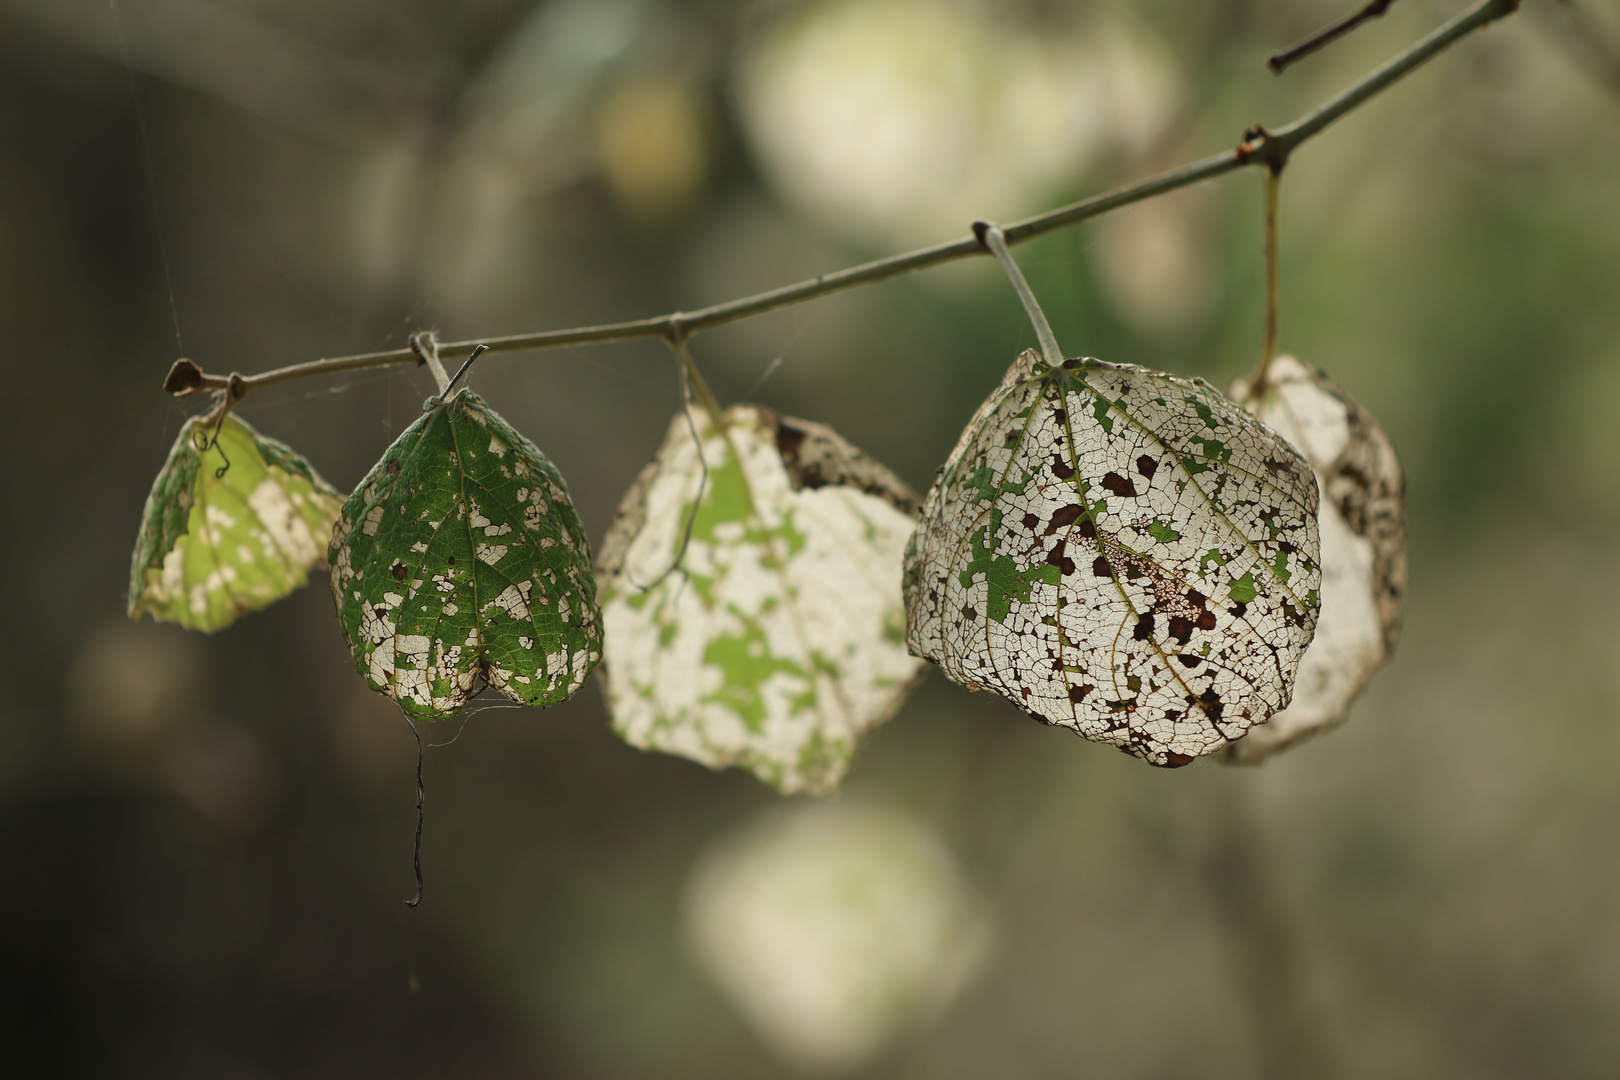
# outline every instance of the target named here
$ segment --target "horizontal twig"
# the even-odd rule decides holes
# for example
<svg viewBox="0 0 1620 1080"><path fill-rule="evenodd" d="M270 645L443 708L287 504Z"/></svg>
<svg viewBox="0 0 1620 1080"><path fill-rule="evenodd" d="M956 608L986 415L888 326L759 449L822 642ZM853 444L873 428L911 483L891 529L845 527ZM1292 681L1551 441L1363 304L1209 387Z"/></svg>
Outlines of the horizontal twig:
<svg viewBox="0 0 1620 1080"><path fill-rule="evenodd" d="M1482 0L1315 110L1280 129L1251 128L1235 149L1003 227L1006 244L1013 245L1119 208L1256 164L1279 170L1294 149L1467 34L1516 11L1520 0ZM691 312L677 312L624 322L442 344L438 354L445 359L466 356L482 344L493 354L657 337L683 341L696 333L863 285L879 282L961 259L988 254L973 235L958 240L875 261ZM250 376L205 374L189 361L178 361L165 386L173 394L229 389L239 396L255 389L306 377L418 362L418 355L408 347L301 363ZM184 378L176 375L185 364Z"/></svg>

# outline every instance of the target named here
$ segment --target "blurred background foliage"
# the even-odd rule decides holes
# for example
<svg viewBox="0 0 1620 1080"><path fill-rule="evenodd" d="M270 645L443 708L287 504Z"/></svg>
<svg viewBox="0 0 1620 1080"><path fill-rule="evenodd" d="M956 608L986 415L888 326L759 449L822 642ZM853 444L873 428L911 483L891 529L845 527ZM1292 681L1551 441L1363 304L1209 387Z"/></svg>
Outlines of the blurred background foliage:
<svg viewBox="0 0 1620 1080"><path fill-rule="evenodd" d="M883 903L928 915L961 956L948 975L919 966L854 1029L781 1034L706 946L705 898L781 823L778 798L750 778L630 749L610 734L596 688L545 714L489 705L433 729L427 761L426 902L409 911L413 746L396 712L352 673L323 581L211 638L122 618L129 550L146 490L185 414L158 386L176 354L240 371L400 344L417 327L457 339L623 319L728 299L1040 209L1232 145L1251 122L1284 123L1427 30L1459 5L1412 0L1277 79L1261 59L1342 12L1347 0L120 0L0 0L0 330L8 355L0 717L0 1074L19 1077L698 1077L839 1072L878 1077L1605 1077L1620 1074L1619 632L1620 404L1620 80L1601 43L1620 40L1614 5L1584 0L1583 23L1549 0L1461 44L1300 151L1283 184L1283 345L1346 385L1390 430L1411 474L1412 583L1404 644L1344 729L1259 768L1158 771L933 679L864 747L840 803L909 854L862 863L923 868ZM831 423L923 490L973 407L1033 335L994 265L980 259L705 334L694 348L719 395ZM1019 250L1067 350L1226 382L1256 360L1261 324L1260 178L1240 175L1114 214ZM678 406L678 379L661 345L646 342L481 361L473 385L560 464L594 539ZM413 416L431 380L400 368L258 392L241 411L347 488Z"/></svg>

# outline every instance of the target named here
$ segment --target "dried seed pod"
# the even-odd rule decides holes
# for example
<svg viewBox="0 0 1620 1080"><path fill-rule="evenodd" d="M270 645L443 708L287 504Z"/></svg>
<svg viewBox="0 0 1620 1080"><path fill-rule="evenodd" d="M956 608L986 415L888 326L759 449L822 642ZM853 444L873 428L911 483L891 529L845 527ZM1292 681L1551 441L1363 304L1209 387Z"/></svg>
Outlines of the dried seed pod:
<svg viewBox="0 0 1620 1080"><path fill-rule="evenodd" d="M1224 761L1254 764L1285 748L1340 724L1375 672L1390 658L1398 637L1407 573L1404 522L1404 475L1392 442L1373 418L1328 376L1288 355L1271 362L1263 391L1257 395L1243 380L1233 385L1232 397L1299 448L1315 472L1322 495L1321 518L1323 612L1314 640L1301 662L1292 703L1268 722L1223 749Z"/></svg>
<svg viewBox="0 0 1620 1080"><path fill-rule="evenodd" d="M899 587L901 555L915 518L917 497L886 469L825 426L744 405L727 409L718 428L706 415L675 416L663 445L626 495L603 544L599 572L607 640L605 671L608 700L616 731L635 746L687 756L712 767L742 766L783 792L832 791L846 771L859 736L894 713L924 668L903 648L904 616Z"/></svg>
<svg viewBox="0 0 1620 1080"><path fill-rule="evenodd" d="M344 504L331 541L332 584L340 621L359 673L413 716L430 719L452 714L465 703L480 677L508 697L526 705L550 705L566 699L580 688L601 654L601 624L588 542L559 472L540 451L469 390L460 390L447 403L430 397L422 415L402 433Z"/></svg>
<svg viewBox="0 0 1620 1080"><path fill-rule="evenodd" d="M1316 626L1320 581L1316 486L1308 465L1291 446L1208 385L1133 366L1069 359L1055 370L1031 351L1020 356L972 419L928 495L907 555L904 581L910 648L971 689L991 689L1044 722L1062 725L1163 766L1178 766L1217 749L1287 705L1297 665Z"/></svg>

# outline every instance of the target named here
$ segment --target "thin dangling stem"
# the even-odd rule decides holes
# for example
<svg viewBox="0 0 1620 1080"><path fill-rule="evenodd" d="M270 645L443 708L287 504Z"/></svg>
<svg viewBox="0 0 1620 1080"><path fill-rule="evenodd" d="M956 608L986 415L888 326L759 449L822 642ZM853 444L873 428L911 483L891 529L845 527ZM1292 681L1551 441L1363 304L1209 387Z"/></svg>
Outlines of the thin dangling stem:
<svg viewBox="0 0 1620 1080"><path fill-rule="evenodd" d="M1279 316L1279 251L1278 218L1281 166L1266 168L1264 186L1265 312L1264 337L1261 360L1252 385L1251 393L1257 395L1264 390L1269 367L1277 355Z"/></svg>
<svg viewBox="0 0 1620 1080"><path fill-rule="evenodd" d="M1043 311L1008 249L1003 231L992 223L978 221L973 224L974 235L997 258L1023 305L1034 327L1046 363L1053 369L1061 369L1064 357Z"/></svg>
<svg viewBox="0 0 1620 1080"><path fill-rule="evenodd" d="M693 416L693 393L695 388L715 429L725 436L718 403L699 373L683 336L676 333L665 337L666 343L677 358L681 379L683 411L700 467L699 485L684 523L679 544L671 564L651 582L641 585L627 575L627 580L642 593L659 585L681 566L690 543L696 519L709 484L709 470L703 447L703 440Z"/></svg>
<svg viewBox="0 0 1620 1080"><path fill-rule="evenodd" d="M421 857L424 819L425 789L423 777L423 747L420 732L408 713L400 706L400 714L409 727L415 740L417 754L415 786L416 804L416 824L413 848L413 865L416 887L415 897L404 902L405 906L415 908L421 903L423 892L423 879Z"/></svg>

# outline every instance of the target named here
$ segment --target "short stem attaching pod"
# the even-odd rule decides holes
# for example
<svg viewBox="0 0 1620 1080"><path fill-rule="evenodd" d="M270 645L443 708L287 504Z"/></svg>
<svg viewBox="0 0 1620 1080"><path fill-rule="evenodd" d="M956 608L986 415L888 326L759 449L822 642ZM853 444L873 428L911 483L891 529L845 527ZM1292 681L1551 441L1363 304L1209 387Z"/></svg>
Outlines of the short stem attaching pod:
<svg viewBox="0 0 1620 1080"><path fill-rule="evenodd" d="M717 430L723 429L722 412L717 400L698 369L688 347L686 335L677 331L666 335L665 340L678 361L689 408L691 396L695 396Z"/></svg>
<svg viewBox="0 0 1620 1080"><path fill-rule="evenodd" d="M1053 369L1061 369L1064 358L1044 313L1008 249L1003 232L997 225L980 221L974 223L973 230L980 243L996 257L1018 295L1034 327L1046 363Z"/></svg>
<svg viewBox="0 0 1620 1080"><path fill-rule="evenodd" d="M409 346L412 352L416 354L420 363L427 366L435 381L439 394L443 395L447 391L450 381L439 355L440 345L435 331L427 330L412 334L409 339Z"/></svg>
<svg viewBox="0 0 1620 1080"><path fill-rule="evenodd" d="M704 454L703 441L693 416L692 400L695 392L716 431L726 438L721 411L717 401L698 369L687 345L685 336L678 326L663 338L677 360L681 381L683 411L699 462L700 474L698 489L683 525L681 538L674 560L652 581L643 586L627 576L626 580L642 594L658 586L681 566L690 542L696 518L709 484L709 467Z"/></svg>
<svg viewBox="0 0 1620 1080"><path fill-rule="evenodd" d="M1257 394L1263 389L1269 368L1278 351L1280 294L1279 281L1279 248L1278 219L1281 167L1273 165L1265 169L1264 192L1265 310L1264 335L1261 360L1252 384L1252 392Z"/></svg>

